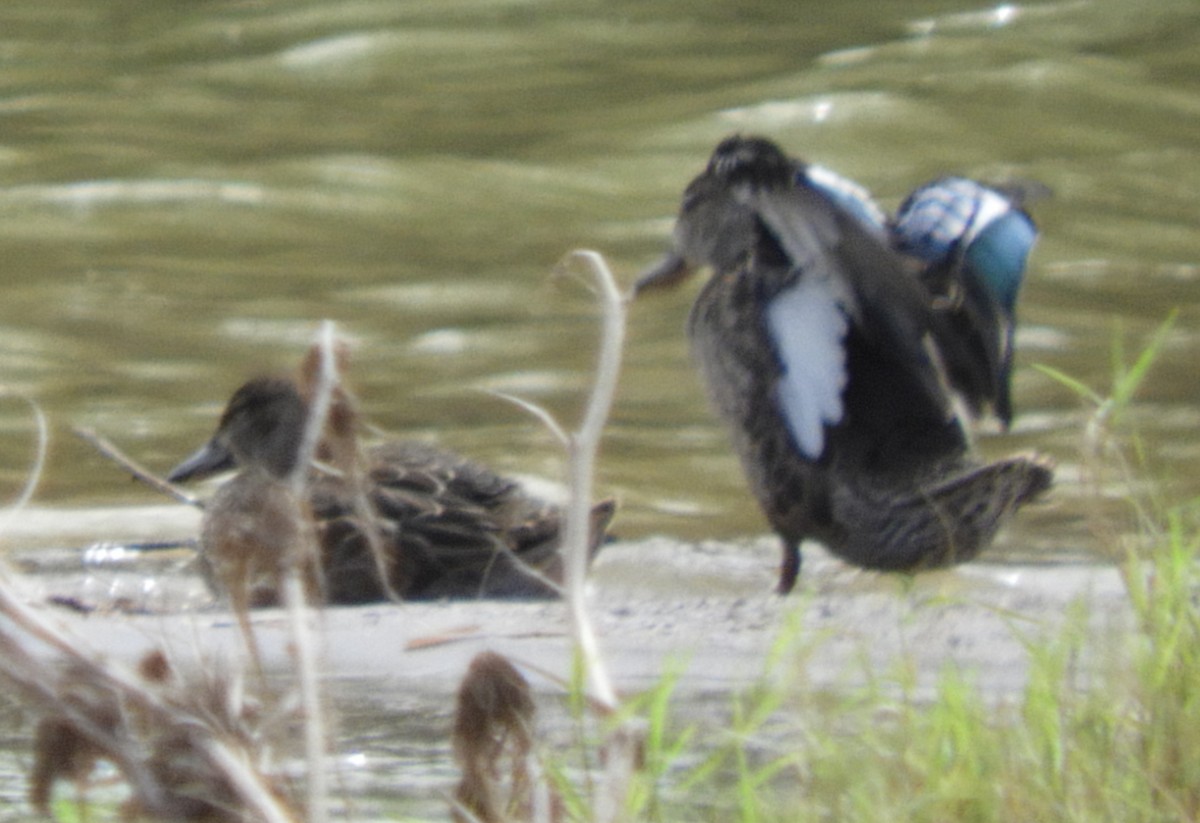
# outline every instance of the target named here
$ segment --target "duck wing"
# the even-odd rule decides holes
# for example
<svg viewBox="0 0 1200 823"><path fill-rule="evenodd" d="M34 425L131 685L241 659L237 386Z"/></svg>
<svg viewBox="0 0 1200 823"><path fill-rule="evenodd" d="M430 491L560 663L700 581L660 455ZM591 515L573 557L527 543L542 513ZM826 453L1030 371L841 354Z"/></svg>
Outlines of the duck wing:
<svg viewBox="0 0 1200 823"><path fill-rule="evenodd" d="M880 405L916 419L952 420L954 415L932 334L932 318L925 293L876 225L865 223L853 212L807 179L802 165L791 164L786 180L765 182L762 175L745 175L733 188L736 200L754 212L770 243L757 254L769 264L776 255L786 263L780 276L767 283L765 323L781 366L776 399L800 450L811 460L822 454L826 427L837 426L845 417L846 387L856 369L850 361L854 346L865 352L864 359L887 361L891 385L903 387L903 397L870 398L870 405Z"/></svg>
<svg viewBox="0 0 1200 823"><path fill-rule="evenodd" d="M1011 421L1012 411L1010 388L1016 299L1025 274L1027 259L1037 237L1036 225L1020 205L1021 193L1004 192L969 179L948 176L918 187L902 204L891 229L895 248L918 259L925 265L920 278L930 293L939 342L945 353L951 383L977 413L989 406L1006 427Z"/></svg>

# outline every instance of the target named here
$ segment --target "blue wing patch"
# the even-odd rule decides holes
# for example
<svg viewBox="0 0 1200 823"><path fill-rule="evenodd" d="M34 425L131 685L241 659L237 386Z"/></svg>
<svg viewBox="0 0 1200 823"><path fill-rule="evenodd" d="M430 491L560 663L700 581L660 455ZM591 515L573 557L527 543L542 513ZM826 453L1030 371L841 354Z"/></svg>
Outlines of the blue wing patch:
<svg viewBox="0 0 1200 823"><path fill-rule="evenodd" d="M916 189L900 207L893 225L893 238L898 250L912 255L931 265L939 265L959 254L967 272L985 287L1008 313L1012 315L1028 256L1037 238L1037 231L1031 219L1007 197L988 187L968 179L951 177L935 181Z"/></svg>

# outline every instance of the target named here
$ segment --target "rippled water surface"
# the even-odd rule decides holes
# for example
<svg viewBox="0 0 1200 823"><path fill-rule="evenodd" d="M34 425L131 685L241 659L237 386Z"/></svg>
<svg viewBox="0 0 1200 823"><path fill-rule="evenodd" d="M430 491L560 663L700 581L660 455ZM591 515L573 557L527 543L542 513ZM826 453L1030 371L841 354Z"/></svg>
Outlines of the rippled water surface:
<svg viewBox="0 0 1200 823"><path fill-rule="evenodd" d="M1200 208L1200 7L1192 0L1088 0L991 6L956 0L712 3L550 0L357 0L353 2L282 0L6 0L0 7L0 244L4 262L0 322L0 383L40 402L53 425L52 451L37 502L68 507L159 502L70 435L70 425L93 426L151 467L164 470L206 437L222 402L239 382L255 372L291 368L323 317L356 342L352 377L374 422L400 436L431 436L506 470L555 474L560 458L550 437L522 412L480 390L511 391L571 419L588 383L596 336L595 310L584 288L549 274L569 249L601 250L625 283L663 250L680 193L720 137L734 131L762 133L867 185L889 205L926 178L951 170L987 179L1036 178L1055 192L1033 209L1043 231L1021 304L1014 432L982 442L988 453L1036 447L1061 463L1054 502L1022 516L998 550L1073 559L1092 549L1077 462L1086 403L1034 367L1043 363L1103 390L1110 380L1115 339L1134 352L1175 308L1180 315L1132 415L1160 477L1179 498L1200 492L1197 303ZM765 529L687 359L682 326L695 286L635 305L621 390L604 450L599 487L623 501L618 530L629 538L661 531L687 538L753 535ZM20 400L0 401L0 491L16 493L30 463L30 419Z"/></svg>
<svg viewBox="0 0 1200 823"><path fill-rule="evenodd" d="M890 205L915 184L941 172L1038 179L1056 192L1035 210L1044 232L1022 302L1015 434L984 448L1039 447L1065 464L1063 494L1019 542L1072 552L1085 547L1070 489L1083 408L1075 396L1032 368L1045 363L1101 388L1109 378L1111 341L1123 330L1132 348L1176 306L1183 314L1137 411L1167 477L1190 490L1197 486L1194 311L1197 268L1197 7L1191 2L1068 2L990 7L951 2L714 5L562 2L58 2L9 1L0 12L0 243L5 251L5 293L0 305L0 380L38 400L53 421L56 440L38 500L63 505L152 501L66 432L70 423L95 427L152 467L166 468L207 434L220 404L237 383L256 371L290 368L322 317L357 342L353 376L374 421L399 435L430 435L506 469L555 473L559 455L536 423L480 389L511 391L568 416L576 409L594 357L593 309L582 287L548 277L563 253L580 246L602 250L625 282L662 250L679 194L719 138L732 131L760 132L864 182ZM635 306L623 385L605 451L601 486L622 498L621 532L729 536L764 529L690 368L680 327L694 288ZM28 412L10 400L3 409L2 478L14 490L29 463Z"/></svg>

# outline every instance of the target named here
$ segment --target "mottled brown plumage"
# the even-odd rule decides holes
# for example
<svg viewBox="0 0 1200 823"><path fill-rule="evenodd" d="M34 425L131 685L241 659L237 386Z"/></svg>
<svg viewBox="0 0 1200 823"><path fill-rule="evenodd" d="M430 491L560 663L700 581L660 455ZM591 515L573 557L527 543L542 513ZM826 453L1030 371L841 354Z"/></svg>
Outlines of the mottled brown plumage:
<svg viewBox="0 0 1200 823"><path fill-rule="evenodd" d="M678 282L695 268L708 267L713 273L696 300L688 322L689 337L712 402L729 427L750 487L784 546L779 591L790 591L800 568L799 542L815 538L848 562L874 570L909 571L969 560L985 547L1010 514L1048 488L1053 474L1047 461L1019 456L984 466L975 458L953 394L963 389L943 367L941 352L961 345L942 318L917 262L896 252L881 221L875 224L847 206L846 196L817 184L807 165L790 159L766 139L731 137L719 144L705 171L687 187L676 228L674 249L639 281L637 290Z"/></svg>
<svg viewBox="0 0 1200 823"><path fill-rule="evenodd" d="M172 482L182 482L236 466L240 474L220 488L206 509L202 527L202 558L217 589L252 604L271 603L276 554L311 527L319 550L319 591L325 602L345 604L378 601L393 595L406 599L475 597L532 598L556 596L561 578L560 543L562 515L558 507L528 495L520 485L475 462L438 447L416 442L389 442L360 453L354 399L340 387L335 392L330 421L317 452L322 461L310 471L304 500L293 500L284 478L291 470L308 412L304 393L290 377L252 379L235 392L211 441L170 473ZM615 506L607 501L593 509L593 551L600 545ZM248 596L236 595L241 579Z"/></svg>

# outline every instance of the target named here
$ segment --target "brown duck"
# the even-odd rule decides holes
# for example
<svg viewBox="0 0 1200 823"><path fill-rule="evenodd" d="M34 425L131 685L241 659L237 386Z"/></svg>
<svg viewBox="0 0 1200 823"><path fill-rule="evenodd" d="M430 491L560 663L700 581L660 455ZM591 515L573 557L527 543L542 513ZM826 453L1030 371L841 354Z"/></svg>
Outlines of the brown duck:
<svg viewBox="0 0 1200 823"><path fill-rule="evenodd" d="M859 187L817 167L790 158L766 138L733 136L719 143L705 169L685 190L670 254L637 282L637 291L679 281L701 266L713 271L689 314L688 335L714 405L728 425L751 488L784 548L778 591L790 592L800 568L799 542L814 538L849 563L872 569L907 572L973 559L1015 511L1051 486L1052 468L1044 459L1019 455L984 465L973 454L961 409L991 407L1007 422L1012 314L1017 287L1035 231L1026 214L978 184L961 196L938 187L917 192L898 222L891 223ZM950 226L954 243L937 232Z"/></svg>
<svg viewBox="0 0 1200 823"><path fill-rule="evenodd" d="M171 482L183 482L237 467L239 475L219 489L206 508L202 524L201 555L210 580L221 591L234 595L241 586L252 606L274 603L283 546L311 527L318 556L309 574L324 601L337 604L364 603L395 597L412 600L442 598L543 598L556 596L563 572L558 550L563 517L559 507L528 495L516 481L500 476L480 464L443 449L420 442L390 442L362 451L357 442L357 418L351 397L339 387L303 502L287 501L285 489L308 414L308 383L284 377L263 377L246 382L232 396L210 441L169 473ZM615 507L609 500L596 506L592 512L593 554L602 541ZM298 523L287 519L298 510L303 514Z"/></svg>

